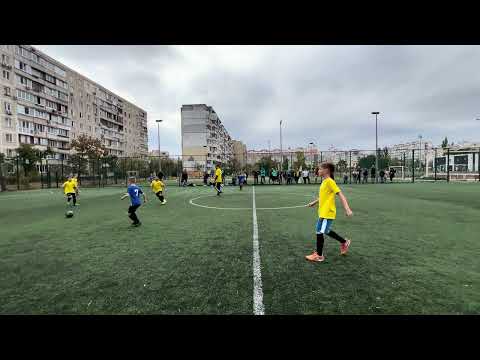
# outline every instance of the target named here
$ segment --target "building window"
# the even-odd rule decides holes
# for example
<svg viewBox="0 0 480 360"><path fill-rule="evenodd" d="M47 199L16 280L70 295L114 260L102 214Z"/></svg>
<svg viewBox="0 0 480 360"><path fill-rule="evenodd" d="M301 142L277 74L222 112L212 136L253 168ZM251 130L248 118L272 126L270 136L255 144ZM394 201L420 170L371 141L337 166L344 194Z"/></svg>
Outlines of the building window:
<svg viewBox="0 0 480 360"><path fill-rule="evenodd" d="M13 142L13 138L12 134L8 134L8 133L4 136L6 136L6 142L11 143Z"/></svg>
<svg viewBox="0 0 480 360"><path fill-rule="evenodd" d="M9 96L11 95L11 91L10 87L4 87L4 94L5 96Z"/></svg>
<svg viewBox="0 0 480 360"><path fill-rule="evenodd" d="M53 84L56 84L55 78L48 74L45 74L45 80Z"/></svg>
<svg viewBox="0 0 480 360"><path fill-rule="evenodd" d="M10 128L12 127L12 122L11 118L7 117L5 119L5 127Z"/></svg>
<svg viewBox="0 0 480 360"><path fill-rule="evenodd" d="M9 75L10 75L9 71L3 70L2 75L3 73L3 78L7 80L9 80Z"/></svg>
<svg viewBox="0 0 480 360"><path fill-rule="evenodd" d="M56 104L54 102L47 100L46 101L46 107L52 109L56 109Z"/></svg>
<svg viewBox="0 0 480 360"><path fill-rule="evenodd" d="M9 56L4 54L2 54L2 64L7 65L9 65Z"/></svg>
<svg viewBox="0 0 480 360"><path fill-rule="evenodd" d="M7 102L5 102L4 105L5 110L7 114L11 114L11 104Z"/></svg>

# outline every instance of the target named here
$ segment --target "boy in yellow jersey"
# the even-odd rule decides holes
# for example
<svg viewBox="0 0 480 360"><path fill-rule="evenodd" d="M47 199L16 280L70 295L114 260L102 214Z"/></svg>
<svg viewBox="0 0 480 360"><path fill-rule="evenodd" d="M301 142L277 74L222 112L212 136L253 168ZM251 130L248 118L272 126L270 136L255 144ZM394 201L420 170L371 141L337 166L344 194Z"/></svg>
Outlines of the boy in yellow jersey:
<svg viewBox="0 0 480 360"><path fill-rule="evenodd" d="M62 186L64 190L64 194L66 195L67 199L67 203L70 204L70 202L73 198L73 206L76 206L76 187L72 177L70 175L67 180Z"/></svg>
<svg viewBox="0 0 480 360"><path fill-rule="evenodd" d="M159 178L158 176L155 176L152 182L151 183L152 190L160 201L162 205L166 204L166 200L164 199L163 192L165 185Z"/></svg>
<svg viewBox="0 0 480 360"><path fill-rule="evenodd" d="M353 214L344 195L333 179L335 167L332 163L323 163L320 167L319 174L323 179L320 187L318 199L308 204L309 207L313 207L319 202L318 213L319 218L316 225L317 249L310 255L306 256L307 260L315 262L322 262L326 259L323 254L324 234L328 235L340 242L340 251L341 255L345 255L348 251L351 241L351 240L343 238L335 232L331 230L332 223L336 216L335 195L338 195L345 210L347 216L352 216Z"/></svg>
<svg viewBox="0 0 480 360"><path fill-rule="evenodd" d="M219 196L221 194L222 190L221 191L222 177L222 171L219 165L217 163L215 173L215 187L217 191L217 195Z"/></svg>

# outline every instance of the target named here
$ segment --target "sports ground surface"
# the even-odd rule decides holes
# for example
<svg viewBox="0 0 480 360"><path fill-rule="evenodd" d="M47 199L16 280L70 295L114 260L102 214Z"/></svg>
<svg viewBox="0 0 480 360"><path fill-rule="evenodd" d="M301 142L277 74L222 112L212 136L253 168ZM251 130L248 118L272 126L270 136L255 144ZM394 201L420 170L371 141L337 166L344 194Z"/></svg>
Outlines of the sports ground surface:
<svg viewBox="0 0 480 360"><path fill-rule="evenodd" d="M83 189L73 219L65 218L65 201L59 190L53 189L0 194L0 314L253 314L255 289L266 314L480 314L480 185L476 184L419 183L415 184L341 185L354 213L353 218L346 218L337 199L338 217L332 229L353 240L349 254L341 258L336 240L326 238L326 262L319 264L305 261L304 256L314 250L314 227L317 214L315 209L300 207L314 198L318 185L262 186L247 186L241 193L238 188L228 187L219 199L209 187L169 187L166 194L168 204L163 207L147 188L149 201L137 211L143 226L132 228L126 215L128 200L119 201L124 188ZM257 221L260 270L254 290L254 213Z"/></svg>

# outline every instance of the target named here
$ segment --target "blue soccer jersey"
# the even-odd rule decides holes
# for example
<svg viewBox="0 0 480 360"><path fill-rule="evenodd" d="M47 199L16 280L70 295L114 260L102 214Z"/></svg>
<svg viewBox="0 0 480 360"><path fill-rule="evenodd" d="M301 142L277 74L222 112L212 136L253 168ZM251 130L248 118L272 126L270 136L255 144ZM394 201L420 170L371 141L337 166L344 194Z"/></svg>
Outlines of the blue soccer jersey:
<svg viewBox="0 0 480 360"><path fill-rule="evenodd" d="M135 184L131 184L133 185L129 185L127 191L130 197L132 206L139 205L141 205L140 195L144 193L143 192L140 187L139 187Z"/></svg>

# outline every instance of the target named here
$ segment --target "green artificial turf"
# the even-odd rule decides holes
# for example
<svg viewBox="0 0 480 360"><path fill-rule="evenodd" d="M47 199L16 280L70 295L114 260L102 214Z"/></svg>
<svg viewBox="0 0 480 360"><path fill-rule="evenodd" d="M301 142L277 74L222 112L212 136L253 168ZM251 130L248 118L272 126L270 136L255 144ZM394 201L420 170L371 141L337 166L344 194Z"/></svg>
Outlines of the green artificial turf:
<svg viewBox="0 0 480 360"><path fill-rule="evenodd" d="M0 314L253 314L252 248L252 187L247 185L241 193L237 187L225 187L223 196L217 197L212 189L201 186L182 188L170 186L166 194L167 204L163 207L147 188L149 201L136 212L144 225L133 229L125 213L130 200L119 200L125 188L83 189L73 219L65 218L65 200L58 189L0 193ZM416 184L341 185L354 213L353 218L346 218L338 200L334 231L353 240L348 256L339 256L338 242L326 236L324 263L309 263L304 259L315 247L314 227L317 217L316 210L299 206L313 199L319 185L255 186L265 314L471 314L480 312L480 264L479 257L480 209L479 184L420 183ZM195 203L209 208L193 206L190 199Z"/></svg>

